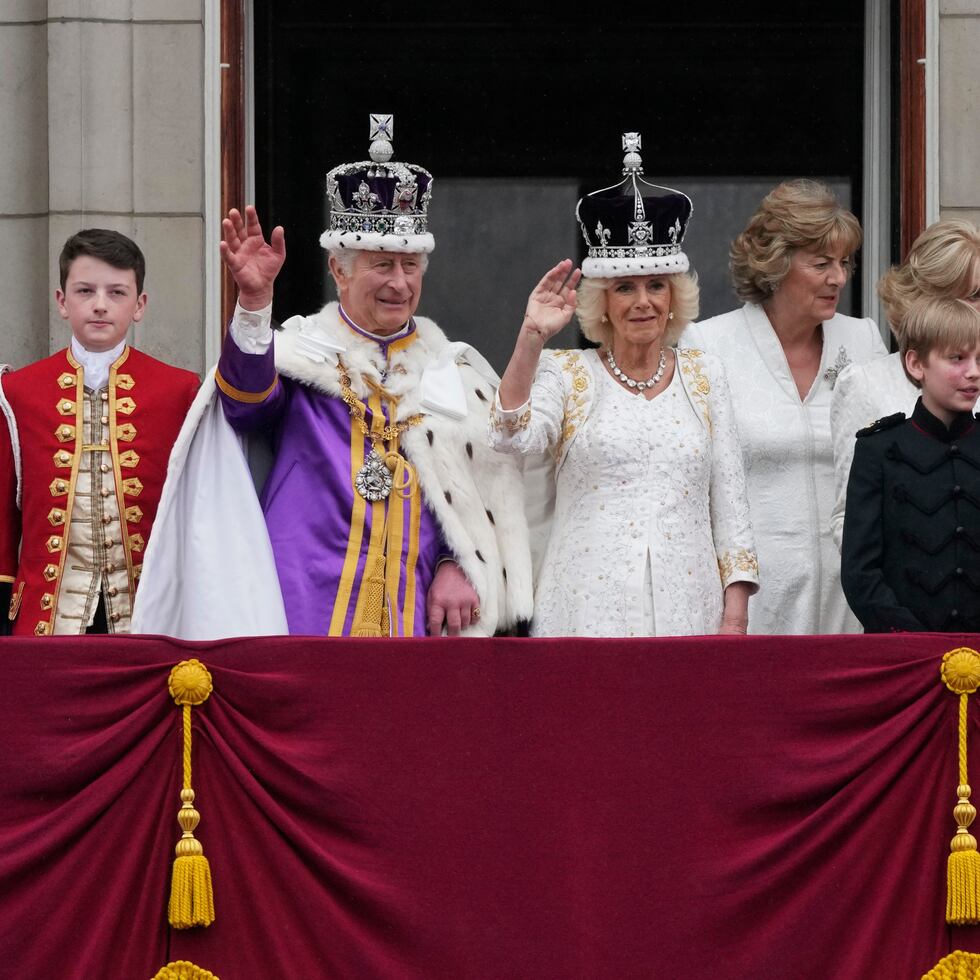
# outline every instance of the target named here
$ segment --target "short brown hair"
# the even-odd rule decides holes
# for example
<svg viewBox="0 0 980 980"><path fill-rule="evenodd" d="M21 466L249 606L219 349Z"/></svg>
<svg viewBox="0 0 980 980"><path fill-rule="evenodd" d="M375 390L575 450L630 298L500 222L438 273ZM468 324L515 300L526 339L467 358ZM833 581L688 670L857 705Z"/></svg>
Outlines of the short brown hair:
<svg viewBox="0 0 980 980"><path fill-rule="evenodd" d="M744 230L733 242L730 249L730 268L735 291L740 301L760 303L772 295L789 271L793 253L799 248L812 248L821 253L839 252L845 256L852 255L862 244L862 232L857 218L839 202L832 190L823 183L808 179L796 179L781 183L766 196Z"/></svg>
<svg viewBox="0 0 980 980"><path fill-rule="evenodd" d="M59 266L61 290L65 289L71 265L79 257L88 256L98 259L117 269L134 271L137 293L142 293L145 276L145 258L139 247L128 237L113 230L94 228L82 230L73 235L65 242L59 258Z"/></svg>
<svg viewBox="0 0 980 980"><path fill-rule="evenodd" d="M921 297L909 307L899 327L900 347L903 368L910 381L917 387L921 387L921 383L910 375L906 366L906 355L909 350L915 350L920 360L925 360L934 350L946 350L980 346L980 312L963 299Z"/></svg>

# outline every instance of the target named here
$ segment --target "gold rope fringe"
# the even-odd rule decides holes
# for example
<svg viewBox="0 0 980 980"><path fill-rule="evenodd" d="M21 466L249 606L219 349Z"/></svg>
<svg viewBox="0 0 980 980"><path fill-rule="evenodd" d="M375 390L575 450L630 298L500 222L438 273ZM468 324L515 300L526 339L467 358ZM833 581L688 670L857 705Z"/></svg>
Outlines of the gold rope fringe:
<svg viewBox="0 0 980 980"><path fill-rule="evenodd" d="M174 961L161 968L151 980L220 980L216 975L188 961Z"/></svg>
<svg viewBox="0 0 980 980"><path fill-rule="evenodd" d="M211 675L200 661L193 659L179 663L172 669L167 686L176 703L182 707L183 739L183 786L180 796L182 803L177 819L183 833L176 846L168 911L169 923L175 928L207 927L214 921L215 916L210 866L200 843L193 834L200 820L200 814L194 806L195 795L191 785L191 708L204 702L213 690Z"/></svg>
<svg viewBox="0 0 980 980"><path fill-rule="evenodd" d="M943 958L936 966L927 973L923 975L922 980L980 980L980 954L964 952L958 950Z"/></svg>
<svg viewBox="0 0 980 980"><path fill-rule="evenodd" d="M967 752L969 695L975 692L980 684L980 655L974 649L963 647L947 652L942 659L941 678L948 689L959 697L958 724L957 728L959 785L956 790L958 801L952 812L958 828L951 842L947 868L947 897L946 922L957 925L972 925L980 922L980 858L975 837L968 831L978 812L970 801L971 789L968 779Z"/></svg>

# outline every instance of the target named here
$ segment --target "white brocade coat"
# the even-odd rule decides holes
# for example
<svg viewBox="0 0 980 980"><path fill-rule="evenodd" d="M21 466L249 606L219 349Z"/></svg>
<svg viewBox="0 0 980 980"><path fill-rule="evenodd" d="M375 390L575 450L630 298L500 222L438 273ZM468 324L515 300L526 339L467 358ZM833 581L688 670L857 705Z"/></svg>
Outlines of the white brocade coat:
<svg viewBox="0 0 980 980"><path fill-rule="evenodd" d="M856 432L881 418L900 412L910 417L921 392L908 379L902 367L901 356L898 352L865 363L851 365L841 372L833 392L830 409L835 471L836 500L832 516L832 528L837 548L841 545L848 478L855 448Z"/></svg>
<svg viewBox="0 0 980 980"><path fill-rule="evenodd" d="M758 550L761 591L749 604L749 632L764 634L812 634L860 632L860 626L848 608L840 584L840 559L831 531L831 514L835 500L834 465L830 426L830 400L837 377L846 364L864 362L887 353L874 321L838 315L823 323L823 355L814 384L802 401L781 345L762 307L749 302L742 308L687 327L680 341L719 355L728 374L745 466L746 483Z"/></svg>
<svg viewBox="0 0 980 980"><path fill-rule="evenodd" d="M496 404L489 440L498 451L532 455L548 451L556 466L549 489L554 495L554 513L535 593L534 635L619 636L713 634L721 627L724 588L734 581L759 581L739 450L725 376L718 362L695 351L678 351L677 368L668 387L652 401L630 393L610 377L594 351L545 351L527 405L507 413Z"/></svg>

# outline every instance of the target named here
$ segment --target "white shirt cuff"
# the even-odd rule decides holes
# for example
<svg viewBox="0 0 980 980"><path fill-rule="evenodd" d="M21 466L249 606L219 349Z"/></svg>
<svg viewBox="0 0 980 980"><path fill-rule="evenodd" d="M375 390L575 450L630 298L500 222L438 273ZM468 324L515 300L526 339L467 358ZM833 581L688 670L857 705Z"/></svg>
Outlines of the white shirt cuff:
<svg viewBox="0 0 980 980"><path fill-rule="evenodd" d="M273 335L271 324L272 303L257 311L245 310L237 303L229 329L232 338L239 350L248 354L265 354L272 343Z"/></svg>

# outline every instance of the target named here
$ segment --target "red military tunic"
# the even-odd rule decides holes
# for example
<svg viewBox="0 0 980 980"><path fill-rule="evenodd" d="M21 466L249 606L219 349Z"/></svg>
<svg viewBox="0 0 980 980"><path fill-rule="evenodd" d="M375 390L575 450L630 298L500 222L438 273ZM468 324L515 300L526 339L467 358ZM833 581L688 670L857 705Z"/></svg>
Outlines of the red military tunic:
<svg viewBox="0 0 980 980"><path fill-rule="evenodd" d="M161 495L171 449L200 382L194 373L174 367L127 346L111 366L105 400L104 448L83 445L85 395L83 370L68 349L2 377L2 388L15 424L0 425L0 580L13 583L9 614L14 635L47 635L52 634L65 566L68 537L77 479L84 454L96 451L113 474L130 595L134 595L145 549ZM17 464L21 472L21 500L17 500Z"/></svg>

